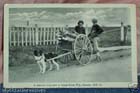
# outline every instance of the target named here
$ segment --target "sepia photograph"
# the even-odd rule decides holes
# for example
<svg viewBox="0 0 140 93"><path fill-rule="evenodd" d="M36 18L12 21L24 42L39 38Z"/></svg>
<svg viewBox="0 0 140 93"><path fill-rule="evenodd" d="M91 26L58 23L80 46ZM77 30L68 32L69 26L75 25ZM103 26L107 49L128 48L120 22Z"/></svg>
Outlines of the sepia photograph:
<svg viewBox="0 0 140 93"><path fill-rule="evenodd" d="M97 88L110 87L114 88L129 87L137 85L137 56L136 29L135 6L130 4L117 4L119 5L111 4L6 4L4 10L4 87L7 88L86 88L90 87Z"/></svg>

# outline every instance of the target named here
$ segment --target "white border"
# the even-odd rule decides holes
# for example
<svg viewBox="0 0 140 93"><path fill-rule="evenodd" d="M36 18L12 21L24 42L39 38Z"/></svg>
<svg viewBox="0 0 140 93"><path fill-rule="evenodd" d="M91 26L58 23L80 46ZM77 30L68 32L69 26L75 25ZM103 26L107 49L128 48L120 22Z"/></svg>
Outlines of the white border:
<svg viewBox="0 0 140 93"><path fill-rule="evenodd" d="M7 88L111 88L124 88L133 87L136 83L137 85L137 57L136 34L136 9L135 5L131 4L6 4L4 7L4 79L4 87ZM9 26L9 9L12 8L57 8L55 7L60 8L95 8L130 8L131 15L130 20L131 20L132 32L131 30L132 38L132 82L113 82L109 83L101 82L85 82L77 83L73 82L65 83L12 83L8 82L9 74L9 69L8 65L9 55L8 56L9 52L9 32L8 28ZM88 86L84 86L83 84L88 84Z"/></svg>

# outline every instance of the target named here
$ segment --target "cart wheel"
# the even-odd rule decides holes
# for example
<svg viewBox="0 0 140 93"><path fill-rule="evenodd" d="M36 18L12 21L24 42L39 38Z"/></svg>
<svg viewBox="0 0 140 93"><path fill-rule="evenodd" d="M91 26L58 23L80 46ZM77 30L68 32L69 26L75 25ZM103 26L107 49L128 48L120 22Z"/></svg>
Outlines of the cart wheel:
<svg viewBox="0 0 140 93"><path fill-rule="evenodd" d="M78 62L82 65L84 65L90 62L92 54L93 48L91 43L89 39L86 35L82 34L81 34L77 36L74 43L74 50L75 56Z"/></svg>

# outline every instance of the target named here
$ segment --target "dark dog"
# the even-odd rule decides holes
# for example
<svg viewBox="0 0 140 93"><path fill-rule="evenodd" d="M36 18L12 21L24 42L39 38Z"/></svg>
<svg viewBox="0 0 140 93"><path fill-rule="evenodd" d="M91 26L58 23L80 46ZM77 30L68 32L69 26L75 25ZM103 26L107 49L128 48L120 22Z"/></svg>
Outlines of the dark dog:
<svg viewBox="0 0 140 93"><path fill-rule="evenodd" d="M51 58L58 56L54 53L50 53L44 54L42 50L34 50L34 57L37 62L37 64L38 64L40 69L40 73L45 73L46 69L46 62L50 63L49 64L50 66L49 70L52 70L53 68L53 63L56 67L58 71L59 69L59 64L53 59ZM48 60L49 60L50 61L48 61Z"/></svg>

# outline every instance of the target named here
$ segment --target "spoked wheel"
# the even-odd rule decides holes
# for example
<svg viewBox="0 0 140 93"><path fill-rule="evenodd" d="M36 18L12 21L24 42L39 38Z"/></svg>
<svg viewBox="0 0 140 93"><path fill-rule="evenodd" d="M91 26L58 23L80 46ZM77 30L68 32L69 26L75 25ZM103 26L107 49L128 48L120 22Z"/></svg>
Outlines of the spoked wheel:
<svg viewBox="0 0 140 93"><path fill-rule="evenodd" d="M89 39L86 35L82 34L81 34L77 36L74 43L74 50L75 56L77 60L81 65L85 65L89 63L91 59L92 55L93 48L91 43Z"/></svg>
<svg viewBox="0 0 140 93"><path fill-rule="evenodd" d="M58 58L59 62L63 63L63 64L67 64L70 63L69 61L74 60L74 57L72 53L69 53L69 51L65 51L60 49L57 52L58 55L63 55L63 54L67 54L68 55L62 56L62 57ZM67 53L68 53L68 54Z"/></svg>

